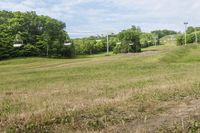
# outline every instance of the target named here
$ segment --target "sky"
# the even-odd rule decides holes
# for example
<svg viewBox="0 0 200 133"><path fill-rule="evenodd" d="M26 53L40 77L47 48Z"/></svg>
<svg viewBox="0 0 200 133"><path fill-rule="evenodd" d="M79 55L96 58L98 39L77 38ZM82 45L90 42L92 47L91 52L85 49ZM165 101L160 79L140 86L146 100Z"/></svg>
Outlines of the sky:
<svg viewBox="0 0 200 133"><path fill-rule="evenodd" d="M66 23L66 30L72 38L76 37L80 37L93 35L102 34L116 33L124 29L128 29L133 25L140 26L143 31L148 32L158 29L170 29L178 31L184 31L184 22L189 22L189 25L196 26L200 25L199 9L200 9L200 0L0 0L0 10L17 11L36 11L37 14L42 15L46 15L57 19Z"/></svg>

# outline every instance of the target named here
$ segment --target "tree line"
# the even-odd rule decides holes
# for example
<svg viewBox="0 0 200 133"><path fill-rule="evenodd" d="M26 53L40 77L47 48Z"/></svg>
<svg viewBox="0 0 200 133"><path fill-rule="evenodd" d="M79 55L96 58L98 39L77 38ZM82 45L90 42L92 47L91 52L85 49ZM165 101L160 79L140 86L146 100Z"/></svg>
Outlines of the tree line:
<svg viewBox="0 0 200 133"><path fill-rule="evenodd" d="M34 12L18 12L0 11L0 59L11 58L11 57L34 56L47 56L52 57L56 57L73 56L74 54L73 46L68 47L63 45L65 41L69 40L69 37L67 33L64 29L66 28L65 23L49 17L47 16L39 16ZM24 44L20 47L13 47L14 44Z"/></svg>
<svg viewBox="0 0 200 133"><path fill-rule="evenodd" d="M157 30L150 32L152 33L142 32L140 28L141 27L133 26L131 28L124 30L123 30L117 34L115 34L113 33L108 35L109 37L109 43L108 41L109 46L109 50L112 51L117 54L118 53L138 52L141 52L141 48L143 48L155 45L159 45L161 44L159 40L163 37L168 35L177 34L177 32L170 30ZM102 36L93 36L85 38L72 39L75 45L75 48L76 54L94 54L106 51L107 37L106 35Z"/></svg>
<svg viewBox="0 0 200 133"><path fill-rule="evenodd" d="M47 16L37 15L36 12L20 12L0 11L0 60L3 59L17 57L22 57L35 56L44 57L44 56L61 58L64 57L74 57L75 55L94 54L103 52L107 52L106 51L107 40L105 35L99 36L93 36L84 38L70 39L67 32L65 31L66 25L62 22ZM140 27L133 26L130 28L122 31L117 34L113 33L109 35L109 50L115 53L140 52L142 48L151 46L156 44L158 45L160 44L159 39L164 36L177 33L175 31L167 30L157 30L150 33L142 32ZM14 44L23 44L19 47L14 47ZM69 43L72 45L64 45L64 43Z"/></svg>

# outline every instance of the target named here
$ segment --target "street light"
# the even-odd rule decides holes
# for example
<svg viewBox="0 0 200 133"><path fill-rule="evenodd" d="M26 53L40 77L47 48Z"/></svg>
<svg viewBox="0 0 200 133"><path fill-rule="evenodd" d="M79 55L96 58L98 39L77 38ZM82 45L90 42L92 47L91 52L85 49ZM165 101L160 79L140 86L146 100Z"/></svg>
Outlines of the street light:
<svg viewBox="0 0 200 133"><path fill-rule="evenodd" d="M49 46L47 42L46 51L46 55L48 58L49 54Z"/></svg>
<svg viewBox="0 0 200 133"><path fill-rule="evenodd" d="M109 55L109 43L108 45L109 41L108 43L109 39L109 35L107 33L107 55Z"/></svg>
<svg viewBox="0 0 200 133"><path fill-rule="evenodd" d="M158 43L159 39L157 35L155 35L154 40L155 46L157 46L157 41Z"/></svg>
<svg viewBox="0 0 200 133"><path fill-rule="evenodd" d="M188 22L184 22L185 28L185 45L187 45L187 28Z"/></svg>
<svg viewBox="0 0 200 133"><path fill-rule="evenodd" d="M197 45L198 41L198 40L196 27L194 28L195 30L195 41Z"/></svg>

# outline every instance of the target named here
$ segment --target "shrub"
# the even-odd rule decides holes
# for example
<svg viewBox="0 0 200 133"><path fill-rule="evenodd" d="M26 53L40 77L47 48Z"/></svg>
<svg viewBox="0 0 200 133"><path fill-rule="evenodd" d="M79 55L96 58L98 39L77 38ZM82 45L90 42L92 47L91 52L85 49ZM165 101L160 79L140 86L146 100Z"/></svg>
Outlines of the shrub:
<svg viewBox="0 0 200 133"><path fill-rule="evenodd" d="M33 45L29 44L28 44L23 47L21 53L22 51L22 56L37 56L39 54L40 50Z"/></svg>

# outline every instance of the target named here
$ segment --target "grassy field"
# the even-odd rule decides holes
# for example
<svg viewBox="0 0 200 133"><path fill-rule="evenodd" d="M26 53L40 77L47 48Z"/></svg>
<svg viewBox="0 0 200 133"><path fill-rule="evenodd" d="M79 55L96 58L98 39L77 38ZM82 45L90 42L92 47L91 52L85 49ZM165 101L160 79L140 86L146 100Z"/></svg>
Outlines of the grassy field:
<svg viewBox="0 0 200 133"><path fill-rule="evenodd" d="M124 54L107 56L101 55L93 56L89 56L85 58L69 59L56 59L32 58L14 59L0 62L0 131L13 132L108 132L176 132L199 131L200 121L200 106L200 46L196 45L181 47L170 44L167 45L157 46L144 49L144 52L140 54Z"/></svg>

